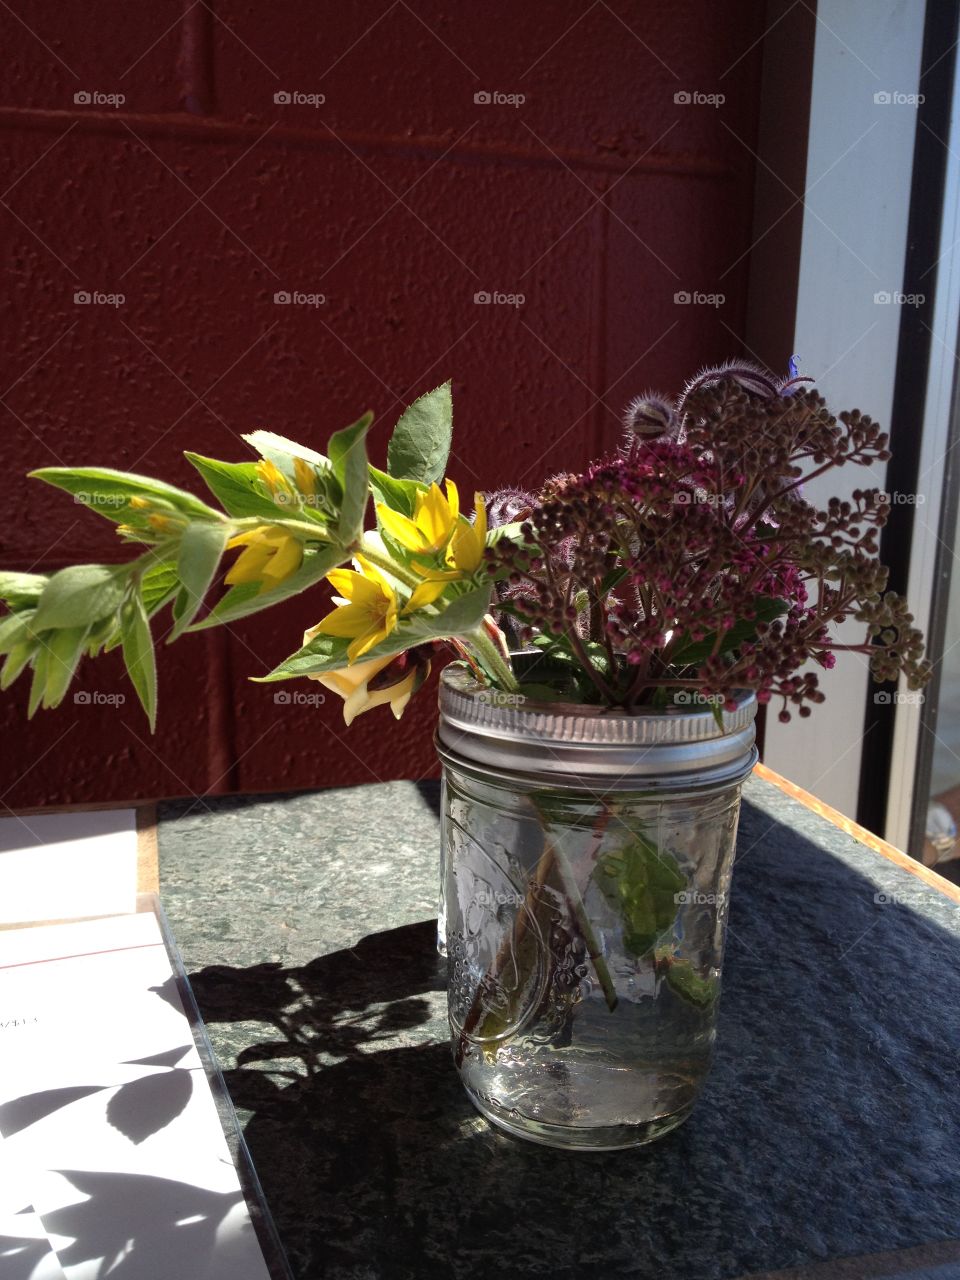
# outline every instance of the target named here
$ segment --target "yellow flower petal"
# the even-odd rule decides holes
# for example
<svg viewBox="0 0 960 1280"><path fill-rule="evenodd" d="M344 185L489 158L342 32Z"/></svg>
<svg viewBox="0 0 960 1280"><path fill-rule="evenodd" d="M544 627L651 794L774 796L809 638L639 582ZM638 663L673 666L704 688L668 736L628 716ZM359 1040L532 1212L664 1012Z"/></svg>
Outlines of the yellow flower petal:
<svg viewBox="0 0 960 1280"><path fill-rule="evenodd" d="M167 516L159 514L152 514L147 517L147 523L156 531L162 533L170 533L178 531L181 527L179 522Z"/></svg>
<svg viewBox="0 0 960 1280"><path fill-rule="evenodd" d="M294 457L294 472L298 488L304 495L315 496L317 491L317 480L316 473L313 467L300 457Z"/></svg>
<svg viewBox="0 0 960 1280"><path fill-rule="evenodd" d="M459 498L457 486L452 479L446 479L445 482L451 525L457 521L459 514Z"/></svg>
<svg viewBox="0 0 960 1280"><path fill-rule="evenodd" d="M412 562L411 566L415 572L424 578L430 581L441 581L445 582L458 580L462 578L462 574L457 569L452 569L448 571L434 568L420 564L419 562Z"/></svg>
<svg viewBox="0 0 960 1280"><path fill-rule="evenodd" d="M310 674L307 678L318 681L345 698L360 685L365 685L377 674L395 660L395 655L353 664L349 666L322 673ZM304 646L319 632L319 624L304 633Z"/></svg>
<svg viewBox="0 0 960 1280"><path fill-rule="evenodd" d="M367 689L366 684L356 689L346 700L344 706L344 722L349 726L356 715L389 702L395 718L400 718L413 693L418 673L412 670L403 680L392 686L371 692Z"/></svg>
<svg viewBox="0 0 960 1280"><path fill-rule="evenodd" d="M337 609L323 619L314 629L314 634L326 634L344 638L353 638L367 629L371 622L369 611L359 604L348 604Z"/></svg>
<svg viewBox="0 0 960 1280"><path fill-rule="evenodd" d="M268 549L257 546L249 546L233 565L226 575L224 580L227 585L240 585L245 583L261 581L263 570L271 554Z"/></svg>
<svg viewBox="0 0 960 1280"><path fill-rule="evenodd" d="M359 635L348 645L347 652L348 660L352 663L383 640L387 638L396 625L396 613L394 612L392 619L388 617L379 625L372 626L366 634Z"/></svg>
<svg viewBox="0 0 960 1280"><path fill-rule="evenodd" d="M375 507L381 524L388 534L404 547L415 552L423 552L429 549L427 542L417 525L407 517L381 503Z"/></svg>
<svg viewBox="0 0 960 1280"><path fill-rule="evenodd" d="M259 525L253 529L234 536L227 543L227 549L232 549L238 546L265 544L276 546L290 535L282 527L271 525Z"/></svg>
<svg viewBox="0 0 960 1280"><path fill-rule="evenodd" d="M434 603L443 592L447 585L445 580L432 579L424 581L415 588L403 609L403 614L409 614L418 609Z"/></svg>
<svg viewBox="0 0 960 1280"><path fill-rule="evenodd" d="M266 486L272 498L276 499L278 494L289 495L292 491L290 483L276 465L268 459L261 459L256 465L256 469L261 479Z"/></svg>
<svg viewBox="0 0 960 1280"><path fill-rule="evenodd" d="M376 567L363 556L358 553L356 560L362 574L368 580L378 585L384 595L390 598L395 598L395 592L389 583Z"/></svg>
<svg viewBox="0 0 960 1280"><path fill-rule="evenodd" d="M326 575L327 579L338 593L349 600L358 603L373 603L380 599L384 594L379 584L370 580L362 574L352 570L340 568L331 571Z"/></svg>
<svg viewBox="0 0 960 1280"><path fill-rule="evenodd" d="M342 698L346 699L353 690L354 686L344 677L343 672L338 670L333 672L318 674L310 674L306 678L317 681L337 694Z"/></svg>
<svg viewBox="0 0 960 1280"><path fill-rule="evenodd" d="M456 516L452 515L450 502L441 492L435 481L426 492L418 493L415 522L426 543L426 549L435 551L441 549L448 541L453 528ZM456 502L456 487L448 480L448 493L451 489Z"/></svg>
<svg viewBox="0 0 960 1280"><path fill-rule="evenodd" d="M369 684L375 676L396 661L396 655L357 662L336 670L308 676L344 699L344 721L348 726L356 716L379 705L389 704L395 717L399 719L412 694L429 675L430 664L418 665L394 683L370 692ZM313 627L304 633L304 645L317 634L318 627Z"/></svg>
<svg viewBox="0 0 960 1280"><path fill-rule="evenodd" d="M272 581L274 585L291 576L300 566L303 555L302 547L299 541L293 537L287 537L273 554L264 568L264 576Z"/></svg>
<svg viewBox="0 0 960 1280"><path fill-rule="evenodd" d="M233 536L226 542L226 549L233 549L240 546L248 546L261 540L259 528Z"/></svg>
<svg viewBox="0 0 960 1280"><path fill-rule="evenodd" d="M390 700L391 709L395 719L400 720L406 707L410 700L414 691L414 677L411 675L408 682L404 682L404 685L396 690Z"/></svg>
<svg viewBox="0 0 960 1280"><path fill-rule="evenodd" d="M476 516L473 527L482 546L485 546L488 529L487 516L483 494L477 491L474 496Z"/></svg>
<svg viewBox="0 0 960 1280"><path fill-rule="evenodd" d="M301 542L281 526L262 525L236 535L227 542L227 549L246 548L225 576L225 583L230 586L253 582L260 582L262 591L270 590L297 571L302 562L303 550Z"/></svg>
<svg viewBox="0 0 960 1280"><path fill-rule="evenodd" d="M460 523L454 533L445 557L447 564L454 564L460 575L471 576L478 571L483 562L487 530L486 513L482 493L475 493L476 512L473 524Z"/></svg>

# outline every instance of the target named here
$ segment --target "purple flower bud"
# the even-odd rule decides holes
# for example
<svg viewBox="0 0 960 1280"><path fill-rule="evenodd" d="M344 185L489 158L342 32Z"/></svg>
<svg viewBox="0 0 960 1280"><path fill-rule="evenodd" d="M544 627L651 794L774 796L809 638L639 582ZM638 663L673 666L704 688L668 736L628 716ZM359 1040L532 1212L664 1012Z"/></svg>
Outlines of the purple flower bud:
<svg viewBox="0 0 960 1280"><path fill-rule="evenodd" d="M634 436L650 438L673 433L676 425L676 418L673 408L663 396L648 392L631 399L624 412L623 419L627 434L627 443Z"/></svg>
<svg viewBox="0 0 960 1280"><path fill-rule="evenodd" d="M779 395L779 385L772 375L761 367L748 361L736 360L728 360L719 365L702 370L687 384L681 397L678 411L682 413L687 400L692 393L706 387L714 386L723 381L734 381L749 394L764 398L771 398Z"/></svg>
<svg viewBox="0 0 960 1280"><path fill-rule="evenodd" d="M503 488L485 496L488 527L497 528L528 517L536 505L536 499L531 493L515 488Z"/></svg>
<svg viewBox="0 0 960 1280"><path fill-rule="evenodd" d="M814 384L814 379L808 376L799 375L799 358L793 354L788 361L788 377L780 382L778 391L781 396L787 396L792 395L799 385L803 383Z"/></svg>

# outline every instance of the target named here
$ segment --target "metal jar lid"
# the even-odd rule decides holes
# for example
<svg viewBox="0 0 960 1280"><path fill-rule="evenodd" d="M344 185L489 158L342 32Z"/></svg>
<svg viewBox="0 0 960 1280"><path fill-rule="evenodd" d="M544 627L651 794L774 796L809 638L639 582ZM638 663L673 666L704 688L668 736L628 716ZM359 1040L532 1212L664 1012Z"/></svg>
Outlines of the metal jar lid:
<svg viewBox="0 0 960 1280"><path fill-rule="evenodd" d="M446 763L472 766L483 773L509 774L521 780L589 790L661 790L718 785L742 780L756 762L755 734L756 696L748 691L738 697L736 710L721 712L722 729L709 706L683 707L629 713L585 705L537 702L481 686L465 668L450 665L440 677L438 751Z"/></svg>

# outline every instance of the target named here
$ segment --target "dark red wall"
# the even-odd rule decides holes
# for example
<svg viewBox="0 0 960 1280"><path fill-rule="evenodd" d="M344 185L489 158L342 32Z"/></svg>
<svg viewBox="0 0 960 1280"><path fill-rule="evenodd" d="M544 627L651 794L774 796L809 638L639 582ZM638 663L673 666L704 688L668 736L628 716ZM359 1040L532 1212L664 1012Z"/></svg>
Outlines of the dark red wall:
<svg viewBox="0 0 960 1280"><path fill-rule="evenodd" d="M0 116L3 128L2 547L3 568L54 569L74 560L120 558L112 526L23 475L36 465L96 463L145 472L200 489L181 452L185 447L232 460L247 456L239 433L264 426L316 446L368 407L378 414L377 455L402 404L451 375L457 428L451 472L465 492L579 466L614 443L623 402L649 385L672 390L697 366L739 351L744 319L764 5L756 3L547 0L450 5L430 0L372 4L220 3L72 6L39 0L0 12L6 78ZM190 636L161 651L159 733L151 740L114 654L83 666L76 689L129 695L121 708L67 703L27 724L25 681L1 702L6 806L305 787L422 774L432 769L433 689L425 690L399 726L384 710L364 717L346 734L333 698L322 709L275 705L275 688L247 683L293 649L325 607L318 596L214 634ZM322 308L274 305L278 290L326 294ZM525 294L522 307L474 305L479 290ZM74 304L76 290L126 295L122 307ZM724 293L723 306L676 305L675 292ZM274 104L278 91L326 95L324 106ZM74 104L76 92L126 95L123 106ZM475 103L479 91L526 95L521 106ZM726 95L721 107L675 102L682 92Z"/></svg>

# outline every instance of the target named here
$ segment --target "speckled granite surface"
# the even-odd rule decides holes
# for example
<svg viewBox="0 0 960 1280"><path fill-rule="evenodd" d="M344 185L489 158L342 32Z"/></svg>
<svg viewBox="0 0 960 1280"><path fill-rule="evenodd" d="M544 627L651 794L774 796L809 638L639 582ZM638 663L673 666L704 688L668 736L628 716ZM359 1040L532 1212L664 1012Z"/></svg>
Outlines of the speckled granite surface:
<svg viewBox="0 0 960 1280"><path fill-rule="evenodd" d="M758 778L745 787L715 1066L691 1121L656 1145L630 1153L567 1155L512 1139L486 1126L463 1095L447 1050L442 972L434 952L438 844L436 783L395 783L290 796L169 804L160 809L161 894L297 1280L376 1280L380 1277L632 1277L636 1280L717 1280L956 1237L960 1180L960 908ZM877 891L909 901L876 903Z"/></svg>

